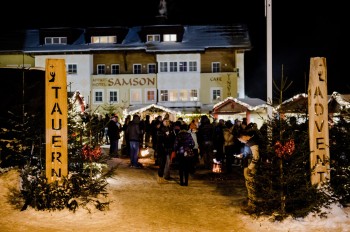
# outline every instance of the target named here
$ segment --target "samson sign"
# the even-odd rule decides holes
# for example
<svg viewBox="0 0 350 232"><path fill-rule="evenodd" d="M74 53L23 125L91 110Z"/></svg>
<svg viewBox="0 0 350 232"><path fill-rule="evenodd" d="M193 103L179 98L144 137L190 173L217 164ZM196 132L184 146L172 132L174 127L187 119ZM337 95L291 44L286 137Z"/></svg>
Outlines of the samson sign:
<svg viewBox="0 0 350 232"><path fill-rule="evenodd" d="M46 59L46 71L45 75L46 83L46 90L45 88L46 96L45 104L46 110L46 175L48 182L52 182L56 180L60 181L62 176L67 176L68 172L67 151L67 119L68 115L67 111L68 107L67 102L67 84L65 66L65 61L62 59Z"/></svg>
<svg viewBox="0 0 350 232"><path fill-rule="evenodd" d="M328 117L328 108L327 85L327 79L326 58L315 57L317 58L311 58L310 63L310 69L308 93L308 104L309 120L310 154L311 176L311 184L319 184L330 179L330 165L329 161L330 157L329 152L329 140Z"/></svg>

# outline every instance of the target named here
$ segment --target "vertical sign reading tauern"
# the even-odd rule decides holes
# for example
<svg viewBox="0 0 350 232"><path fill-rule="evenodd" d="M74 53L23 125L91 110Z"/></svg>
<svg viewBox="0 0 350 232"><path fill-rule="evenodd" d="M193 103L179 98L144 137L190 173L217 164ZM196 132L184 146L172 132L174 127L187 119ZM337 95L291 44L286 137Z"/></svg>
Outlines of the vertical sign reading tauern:
<svg viewBox="0 0 350 232"><path fill-rule="evenodd" d="M317 184L317 185L330 180L330 165L329 142L328 113L327 76L326 59L321 57L316 57L310 59L310 70L308 92L308 107L309 119L310 155L311 177L311 182L313 185Z"/></svg>
<svg viewBox="0 0 350 232"><path fill-rule="evenodd" d="M68 172L68 162L67 155L68 151L67 146L67 119L68 115L67 92L67 85L65 63L64 59L46 59L46 67L45 72L46 86L45 90L46 94L45 102L46 116L46 174L49 183L55 181L60 181L62 176L67 176Z"/></svg>

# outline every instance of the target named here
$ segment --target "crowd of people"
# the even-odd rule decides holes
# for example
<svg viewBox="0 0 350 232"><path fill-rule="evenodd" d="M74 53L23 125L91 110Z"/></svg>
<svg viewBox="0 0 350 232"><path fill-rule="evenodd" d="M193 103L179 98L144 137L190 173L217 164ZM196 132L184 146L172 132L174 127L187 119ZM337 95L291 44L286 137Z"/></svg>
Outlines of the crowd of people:
<svg viewBox="0 0 350 232"><path fill-rule="evenodd" d="M100 117L94 119L96 125L100 125L99 134L97 137L100 142L110 144L109 155L112 159L122 155L130 157L130 167L135 168L143 168L139 160L141 150L145 148L152 148L153 152L154 164L158 166L157 181L160 184L167 183L174 178L171 177L171 169L177 169L180 185L185 186L189 186L189 177L198 169L205 169L214 171L218 164L221 168L220 171L228 174L232 173L234 165L242 168L248 195L247 199L248 207L254 208L255 194L254 180L260 160L259 147L262 138L261 133L265 133L263 126L259 130L256 123L250 122L249 124L246 119L241 120L235 119L234 121L221 119L210 119L207 115L203 115L197 118L193 118L191 122L187 123L181 117L172 122L168 114L156 116L152 121L149 114L142 119L138 114L125 116L123 124L117 114L110 115L106 114L104 118ZM298 131L295 117L291 117L289 121L291 130Z"/></svg>
<svg viewBox="0 0 350 232"><path fill-rule="evenodd" d="M246 129L257 131L257 126L254 122L248 125L245 118L241 121L237 119L233 122L230 120L210 120L209 116L203 115L198 118L194 118L190 123L186 123L181 117L173 122L167 114L155 117L151 122L149 114L143 120L138 114L133 115L128 115L122 124L117 115L110 115L108 123L105 122L106 128L102 137L106 136L105 141L110 144L109 156L113 157L117 157L122 153L130 157L130 167L138 168L142 168L142 164L138 160L140 150L144 147L150 147L154 151L153 155L155 163L158 167L158 183L166 183L171 180L170 171L172 167L176 167L179 171L180 185L187 186L190 173L194 173L196 169L201 168L211 170L214 164L222 165L222 170L227 173L231 173L234 165L240 165L244 168L248 167L253 159L253 154L249 145L245 140ZM122 137L121 147L118 147L119 141ZM253 136L255 141L257 136Z"/></svg>
<svg viewBox="0 0 350 232"><path fill-rule="evenodd" d="M151 147L154 151L153 155L155 164L158 166L157 181L160 184L167 183L172 179L170 170L174 167L178 170L178 175L181 186L188 186L190 174L195 172L198 168L212 170L214 165L220 165L223 172L232 173L234 166L241 166L243 170L248 196L248 207L254 208L255 197L254 176L257 170L257 166L260 158L259 153L260 133L256 123L247 123L246 117L241 121L237 119L233 121L221 119L217 120L210 120L209 116L203 115L198 118L194 118L190 123L186 123L181 117L174 121L170 120L169 115L155 117L151 122L149 114L143 120L138 114L126 116L122 124L117 115L113 114L110 116L106 115L105 119L99 118L99 121L103 122L104 128L101 129L98 137L108 144L110 144L109 155L112 158L119 157L122 153L130 158L130 167L135 168L142 168L142 164L139 161L140 150L145 147ZM121 147L118 147L120 138L122 138Z"/></svg>

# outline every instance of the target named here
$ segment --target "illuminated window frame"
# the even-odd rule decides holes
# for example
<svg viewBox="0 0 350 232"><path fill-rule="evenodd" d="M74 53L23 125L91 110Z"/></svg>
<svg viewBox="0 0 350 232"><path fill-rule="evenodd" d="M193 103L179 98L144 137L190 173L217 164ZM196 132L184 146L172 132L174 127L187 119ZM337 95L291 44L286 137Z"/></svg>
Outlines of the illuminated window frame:
<svg viewBox="0 0 350 232"><path fill-rule="evenodd" d="M91 36L91 42L92 44L99 43L117 43L117 36Z"/></svg>
<svg viewBox="0 0 350 232"><path fill-rule="evenodd" d="M164 34L163 37L163 41L166 42L176 42L177 40L177 35L175 34Z"/></svg>
<svg viewBox="0 0 350 232"><path fill-rule="evenodd" d="M145 89L145 102L150 103L155 103L156 101L156 89L152 89L154 88L150 89Z"/></svg>
<svg viewBox="0 0 350 232"><path fill-rule="evenodd" d="M142 102L142 90L140 89L130 89L130 104L141 104Z"/></svg>
<svg viewBox="0 0 350 232"><path fill-rule="evenodd" d="M158 34L151 34L147 35L147 42L160 42L160 35Z"/></svg>

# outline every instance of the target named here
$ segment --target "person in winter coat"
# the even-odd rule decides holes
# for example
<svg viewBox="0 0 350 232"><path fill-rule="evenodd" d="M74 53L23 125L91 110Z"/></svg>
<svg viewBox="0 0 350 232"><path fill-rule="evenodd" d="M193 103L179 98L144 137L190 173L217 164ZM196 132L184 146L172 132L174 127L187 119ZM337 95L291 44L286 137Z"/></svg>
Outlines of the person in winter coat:
<svg viewBox="0 0 350 232"><path fill-rule="evenodd" d="M193 150L194 154L193 163L193 171L192 169L193 173L194 173L197 167L200 163L199 151L199 147L197 137L197 129L192 128L192 129L190 128L188 132L190 133L193 139L195 144L192 150Z"/></svg>
<svg viewBox="0 0 350 232"><path fill-rule="evenodd" d="M257 202L256 193L255 176L257 171L257 167L259 163L260 158L259 149L259 136L255 128L253 123L250 123L243 129L239 131L238 137L239 141L245 144L244 151L240 154L236 156L243 159L242 162L244 168L244 172L245 184L247 189L248 199L247 209L246 210L250 211L254 211L256 207L256 200Z"/></svg>
<svg viewBox="0 0 350 232"><path fill-rule="evenodd" d="M224 152L226 164L226 171L227 173L231 173L232 172L232 168L234 157L234 142L233 129L233 125L231 121L229 120L228 119L225 123L225 128L223 129L224 141Z"/></svg>
<svg viewBox="0 0 350 232"><path fill-rule="evenodd" d="M194 155L192 150L195 145L195 143L193 139L191 134L188 132L187 125L181 125L181 129L179 133L177 135L174 144L174 148L179 164L179 169L180 185L183 186L188 186L189 173L192 168Z"/></svg>
<svg viewBox="0 0 350 232"><path fill-rule="evenodd" d="M213 154L214 147L213 145L214 133L215 133L213 124L209 120L208 116L204 115L202 115L200 120L200 124L198 129L197 138L198 143L201 157L203 157L205 168L211 170L213 165L214 152Z"/></svg>
<svg viewBox="0 0 350 232"><path fill-rule="evenodd" d="M157 157L159 165L158 173L158 177L157 181L159 184L163 183L167 183L166 176L169 180L171 177L166 175L170 175L170 171L167 166L166 168L167 161L168 160L170 160L171 154L173 150L174 146L175 135L174 131L171 127L169 118L164 118L164 119L160 127L157 132ZM166 169L168 170L168 173L166 173Z"/></svg>
<svg viewBox="0 0 350 232"><path fill-rule="evenodd" d="M223 130L225 126L225 121L222 119L220 119L218 123L214 126L214 137L213 141L214 151L214 163L221 163L223 158L224 138Z"/></svg>
<svg viewBox="0 0 350 232"><path fill-rule="evenodd" d="M120 137L120 129L118 125L117 124L117 119L119 119L115 116L112 116L110 121L108 122L107 126L108 130L107 131L110 143L110 145L109 156L113 157L117 157L118 156L117 151L118 153L118 145Z"/></svg>
<svg viewBox="0 0 350 232"><path fill-rule="evenodd" d="M136 114L135 113L132 120L129 124L126 130L126 135L129 142L130 148L130 161L131 159L130 167L140 168L141 166L139 162L138 161L138 157L140 146L140 137L142 133L141 129L140 128L140 116Z"/></svg>

